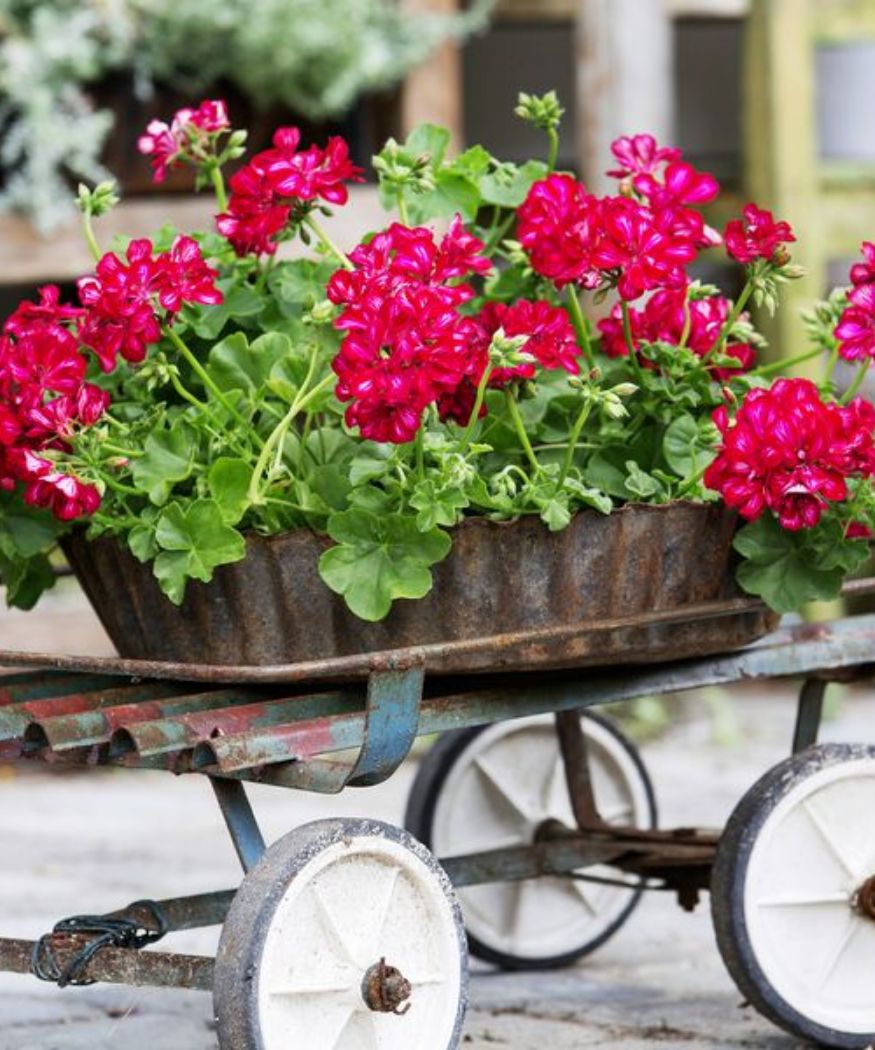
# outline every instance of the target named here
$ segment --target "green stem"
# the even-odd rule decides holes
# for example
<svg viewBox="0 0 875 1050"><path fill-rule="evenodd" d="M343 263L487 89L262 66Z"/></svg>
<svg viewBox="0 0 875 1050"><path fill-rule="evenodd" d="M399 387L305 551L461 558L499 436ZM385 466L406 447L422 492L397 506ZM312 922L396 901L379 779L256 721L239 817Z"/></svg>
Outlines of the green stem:
<svg viewBox="0 0 875 1050"><path fill-rule="evenodd" d="M111 453L131 458L138 458L146 454L140 450L128 449L107 441L101 441L101 448Z"/></svg>
<svg viewBox="0 0 875 1050"><path fill-rule="evenodd" d="M204 385L228 413L239 425L252 434L253 440L262 448L263 442L252 427L250 421L246 420L227 399L219 387L212 379L180 336L170 326L165 325L162 330L164 335L170 340ZM199 401L199 407L203 407Z"/></svg>
<svg viewBox="0 0 875 1050"><path fill-rule="evenodd" d="M217 163L213 163L210 167L210 176L218 206L220 212L226 212L228 205L228 200L222 172L220 167Z"/></svg>
<svg viewBox="0 0 875 1050"><path fill-rule="evenodd" d="M684 485L678 492L676 498L680 499L688 492L696 486L698 485L707 469L707 465L698 471Z"/></svg>
<svg viewBox="0 0 875 1050"><path fill-rule="evenodd" d="M328 374L314 387L305 393L306 388L315 370L316 355L314 353L307 376L298 395L281 421L268 437L262 448L251 477L247 495L250 503L255 504L262 502L261 489L261 480L266 471L271 456L275 449L280 449L293 421L298 414L335 379L333 373Z"/></svg>
<svg viewBox="0 0 875 1050"><path fill-rule="evenodd" d="M816 356L823 352L820 346L791 358L778 360L759 367L747 374L754 376L767 376L779 372L783 369L792 367Z"/></svg>
<svg viewBox="0 0 875 1050"><path fill-rule="evenodd" d="M516 213L512 209L510 213L507 217L489 237L485 244L484 255L490 255L501 242L515 221Z"/></svg>
<svg viewBox="0 0 875 1050"><path fill-rule="evenodd" d="M327 251L335 256L343 267L349 270L353 270L354 266L344 252L335 244L317 221L311 214L304 218L303 222L316 236Z"/></svg>
<svg viewBox="0 0 875 1050"><path fill-rule="evenodd" d="M830 383L839 358L839 342L836 340L830 354L825 375L825 382Z"/></svg>
<svg viewBox="0 0 875 1050"><path fill-rule="evenodd" d="M684 302L684 321L680 340L678 346L679 349L685 349L690 334L692 319L689 296L689 287L687 287Z"/></svg>
<svg viewBox="0 0 875 1050"><path fill-rule="evenodd" d="M624 338L633 371L640 385L643 380L642 367L638 357L638 353L634 343L631 322L630 308L625 300L621 300L621 309Z"/></svg>
<svg viewBox="0 0 875 1050"><path fill-rule="evenodd" d="M568 312L580 346L589 367L593 367L594 361L587 322L582 312L577 293L573 285L569 285L566 294L568 306Z"/></svg>
<svg viewBox="0 0 875 1050"><path fill-rule="evenodd" d="M706 361L715 353L720 353L731 331L747 303L753 290L753 282L748 279L724 324L717 339L710 349L704 354L702 360Z"/></svg>
<svg viewBox="0 0 875 1050"><path fill-rule="evenodd" d="M574 457L577 447L577 443L583 428L592 410L592 401L587 399L580 411L570 433L568 446L560 474L556 486L557 491L561 490L572 466Z"/></svg>
<svg viewBox="0 0 875 1050"><path fill-rule="evenodd" d="M510 388L506 388L505 393L507 408L523 449L535 473L540 474L541 468L533 449L524 425L514 393Z"/></svg>
<svg viewBox="0 0 875 1050"><path fill-rule="evenodd" d="M116 480L101 472L101 477L105 484L114 491L124 495L130 495L142 498L144 494L137 489Z"/></svg>
<svg viewBox="0 0 875 1050"><path fill-rule="evenodd" d="M424 480L425 474L424 441L424 423L421 421L415 437L414 444L416 463L416 475L418 480Z"/></svg>
<svg viewBox="0 0 875 1050"><path fill-rule="evenodd" d="M839 401L841 404L846 405L853 399L865 378L871 363L871 358L867 357L859 368L852 384Z"/></svg>
<svg viewBox="0 0 875 1050"><path fill-rule="evenodd" d="M549 142L549 146L547 164L549 172L553 172L557 163L559 147L559 137L556 128L552 127L547 127L547 133Z"/></svg>
<svg viewBox="0 0 875 1050"><path fill-rule="evenodd" d="M403 191L399 188L396 196L397 206L400 219L404 226L410 226L409 215L405 198L404 199Z"/></svg>
<svg viewBox="0 0 875 1050"><path fill-rule="evenodd" d="M474 404L469 419L461 436L458 451L460 455L464 454L470 443L473 432L479 418L480 411L484 401L487 387L494 368L492 363L488 362L478 385Z"/></svg>
<svg viewBox="0 0 875 1050"><path fill-rule="evenodd" d="M85 238L93 257L95 261L99 261L103 255L93 230L91 214L86 210L83 214L82 226Z"/></svg>

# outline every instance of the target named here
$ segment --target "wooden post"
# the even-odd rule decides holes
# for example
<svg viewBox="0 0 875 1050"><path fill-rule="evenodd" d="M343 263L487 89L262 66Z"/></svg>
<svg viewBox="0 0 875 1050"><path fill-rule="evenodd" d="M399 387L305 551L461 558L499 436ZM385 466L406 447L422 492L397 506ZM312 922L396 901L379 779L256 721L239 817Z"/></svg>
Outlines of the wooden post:
<svg viewBox="0 0 875 1050"><path fill-rule="evenodd" d="M463 123L462 70L460 47L456 41L448 41L439 48L423 63L409 73L402 88L401 109L402 132L405 136L418 124L425 122L437 123L447 127L451 133L451 149L459 150L464 142ZM405 11L435 14L456 14L460 7L460 0L401 0Z"/></svg>
<svg viewBox="0 0 875 1050"><path fill-rule="evenodd" d="M663 0L578 0L577 37L576 45L578 122L577 135L579 164L585 183L594 192L606 192L613 184L603 173L610 165L610 142L620 135L651 131L660 141L670 142L673 132L673 83L671 21Z"/></svg>
<svg viewBox="0 0 875 1050"><path fill-rule="evenodd" d="M746 38L743 104L746 191L749 199L775 212L776 216L791 223L799 241L791 247L794 258L807 268L807 276L782 288L780 309L774 320L764 316L757 318L771 344L772 357L795 355L803 348L805 335L800 313L825 292L827 262L817 200L818 180L818 160L815 139L814 78L814 48L811 0L753 0Z"/></svg>

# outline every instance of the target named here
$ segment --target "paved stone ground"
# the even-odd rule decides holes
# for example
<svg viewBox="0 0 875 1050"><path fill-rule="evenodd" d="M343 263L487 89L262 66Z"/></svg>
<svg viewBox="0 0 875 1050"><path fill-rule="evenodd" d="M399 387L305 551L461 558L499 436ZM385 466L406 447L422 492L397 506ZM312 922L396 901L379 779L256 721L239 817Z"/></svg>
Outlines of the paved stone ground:
<svg viewBox="0 0 875 1050"><path fill-rule="evenodd" d="M206 782L135 771L55 772L29 768L1 769L0 842L0 931L6 935L36 937L63 915L105 910L140 897L192 893L236 883L240 873ZM666 894L650 894L620 933L585 963L565 971L540 975L499 974L476 966L464 1046L484 1050L528 1050L615 1047L637 1050L671 1047L693 1050L789 1050L800 1045L743 1007L717 955L706 902L692 915L683 914ZM792 722L792 696L787 689L691 697L673 708L673 728L643 750L659 794L664 824L718 825L758 775L785 755ZM204 994L101 987L63 991L38 985L32 978L0 975L0 1050L216 1050L209 998ZM369 815L399 822L413 769L409 764L387 785L330 799L262 788L252 795L269 840L302 822L324 816ZM0 614L0 645L98 651L107 644L75 595L60 595L37 620ZM823 735L833 739L874 740L872 704L862 695L848 695ZM215 932L201 931L175 936L168 947L203 953L215 946Z"/></svg>

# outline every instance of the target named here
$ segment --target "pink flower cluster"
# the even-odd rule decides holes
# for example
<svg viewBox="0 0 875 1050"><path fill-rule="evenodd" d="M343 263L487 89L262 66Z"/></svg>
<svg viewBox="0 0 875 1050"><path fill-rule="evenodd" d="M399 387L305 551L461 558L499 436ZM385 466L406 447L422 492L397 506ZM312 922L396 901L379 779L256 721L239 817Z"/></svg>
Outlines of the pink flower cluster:
<svg viewBox="0 0 875 1050"><path fill-rule="evenodd" d="M113 371L119 355L132 364L144 360L148 347L161 339L161 310L169 323L184 303L214 305L222 302L222 294L215 284L218 272L206 264L196 240L180 234L168 251L155 255L152 242L147 239L133 240L127 249L125 262L113 253L108 253L98 262L95 275L81 278L78 283L79 298L86 310L79 323L78 332L80 341L95 353L104 372Z"/></svg>
<svg viewBox="0 0 875 1050"><path fill-rule="evenodd" d="M629 308L630 327L636 350L641 342L663 342L673 345L680 345L687 323L685 307L687 292L686 287L679 289L665 289L655 292L641 309ZM686 347L701 357L706 357L715 345L730 312L731 302L722 296L710 296L703 299L690 300L687 307L689 311L689 327L687 332ZM608 316L596 324L602 335L602 348L609 357L616 357L629 355L624 334L621 309L618 303ZM713 367L714 376L722 380L733 374L750 369L755 361L755 351L748 343L728 342L723 348L723 353L738 360L738 367ZM644 358L645 365L653 364Z"/></svg>
<svg viewBox="0 0 875 1050"><path fill-rule="evenodd" d="M22 483L25 503L49 509L63 522L94 513L101 501L96 487L60 470L48 453L65 451L74 429L96 423L109 404L108 394L85 380L87 362L70 327L83 319L84 310L60 303L57 286L41 287L39 303L22 302L5 324L0 339L0 489L11 491Z"/></svg>
<svg viewBox="0 0 875 1050"><path fill-rule="evenodd" d="M839 345L839 354L844 360L853 361L864 359L875 359L875 244L864 242L861 249L864 261L853 265L850 271L852 285L849 295L849 303L840 318L834 333Z"/></svg>
<svg viewBox="0 0 875 1050"><path fill-rule="evenodd" d="M652 136L642 135L617 140L612 148L620 167L608 174L624 179L625 193L598 198L570 175L554 174L534 184L519 210L518 239L529 254L532 268L561 287L572 282L590 289L615 286L622 299L630 301L653 289L682 287L687 283L686 270L699 249L720 240L692 206L707 203L720 192L717 180L681 160L679 151L659 148Z"/></svg>
<svg viewBox="0 0 875 1050"><path fill-rule="evenodd" d="M436 242L432 231L423 227L409 228L396 223L350 254L354 269L340 269L330 278L327 293L331 301L344 307L335 325L346 334L332 366L338 377L336 396L349 404L345 414L348 425L359 427L363 437L376 441L402 443L413 440L426 407L455 392L464 379L474 377L482 363L478 350L483 335L475 321L458 313L458 307L472 298L474 289L465 280L475 274L483 274L491 268L480 241L466 232L458 216L440 242Z"/></svg>
<svg viewBox="0 0 875 1050"><path fill-rule="evenodd" d="M724 241L728 254L740 263L747 265L759 259L771 261L779 247L796 240L789 223L775 220L771 212L750 203L743 208L743 219L733 219L728 222L724 231Z"/></svg>
<svg viewBox="0 0 875 1050"><path fill-rule="evenodd" d="M158 183L165 181L169 167L178 165L184 159L197 159L193 154L216 136L230 129L226 103L220 100L204 100L197 109L185 108L178 110L169 125L161 120L153 120L147 126L146 132L138 138L138 148L141 153L150 157L153 170L153 182Z"/></svg>
<svg viewBox="0 0 875 1050"><path fill-rule="evenodd" d="M679 150L659 147L653 136L645 134L619 138L611 145L618 167L607 174L622 180L620 195L597 197L569 174L552 174L534 184L518 212L518 239L528 253L533 269L560 287L573 283L590 290L615 286L622 300L631 301L652 290L682 288L687 282L686 270L700 249L721 243L720 235L705 224L697 207L712 201L720 191L717 179L683 161ZM789 225L751 203L744 208L744 218L728 222L724 236L730 256L745 264L759 258L772 260L778 247L795 239Z"/></svg>
<svg viewBox="0 0 875 1050"><path fill-rule="evenodd" d="M706 485L721 494L725 503L748 520L755 520L769 509L784 528L794 531L815 526L828 503L846 500L848 493L847 480L852 477L872 477L875 473L875 447L873 443L875 407L859 397L846 406L822 401L816 385L808 379L778 379L770 389L751 389L731 422L724 406L715 411L714 420L723 435L722 447L703 477Z"/></svg>
<svg viewBox="0 0 875 1050"><path fill-rule="evenodd" d="M273 148L256 154L230 179L231 194L227 211L217 217L218 230L230 241L238 255L255 254L272 254L276 249L278 236L289 221L294 207L321 199L331 204L342 205L348 200L347 181L362 182L362 170L351 162L347 143L340 137L331 137L324 149L314 146L299 152L300 132L294 126L277 129L273 137Z"/></svg>

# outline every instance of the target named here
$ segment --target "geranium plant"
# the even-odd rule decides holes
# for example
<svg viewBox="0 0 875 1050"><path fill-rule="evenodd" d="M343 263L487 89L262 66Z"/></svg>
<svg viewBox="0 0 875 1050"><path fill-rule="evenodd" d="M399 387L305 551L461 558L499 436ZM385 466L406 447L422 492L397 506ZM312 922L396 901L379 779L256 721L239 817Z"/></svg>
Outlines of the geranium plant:
<svg viewBox="0 0 875 1050"><path fill-rule="evenodd" d="M700 208L718 196L717 181L644 133L613 143L616 193L597 198L571 174L555 171L561 108L552 94L521 97L517 113L545 132L545 158L518 165L498 160L480 145L450 157L446 130L427 124L373 158L383 202L398 218L346 254L324 232L323 214L348 203L348 184L363 179L341 138L302 149L296 128L279 128L270 149L245 159L226 184L223 169L243 157L245 134L231 129L224 104L211 100L146 129L139 145L160 179L168 165L190 165L199 187L212 187L217 199L215 230L187 235L165 227L155 238L100 246L97 218L116 203L111 185L80 189L79 203L97 267L78 282L78 305L64 305L51 285L6 320L0 350L0 567L10 603L29 607L52 579L47 554L66 528L86 528L88 537L112 536L153 569L170 602L180 603L191 581L209 582L216 567L245 558L247 534L309 529L331 538L318 566L323 580L362 619L382 619L396 599L421 597L431 588L431 568L450 553L454 526L470 515L505 521L536 514L550 531L562 530L579 511L607 514L626 503L723 500L745 522L736 537L740 585L781 611L836 594L844 577L865 559L875 518L875 409L856 394L875 349L875 246L851 272L852 288L835 294L810 317L813 346L795 358L827 357L824 382L776 376L795 361L759 363L763 343L745 310L749 302L774 311L782 283L800 274L790 259L791 227L752 203L719 234L705 223ZM744 270L745 283L735 302L690 276L699 253L724 251ZM855 382L840 396L832 376L838 358L860 362ZM580 302L588 298L603 314L594 324ZM306 249L293 258L278 249L291 241Z"/></svg>

